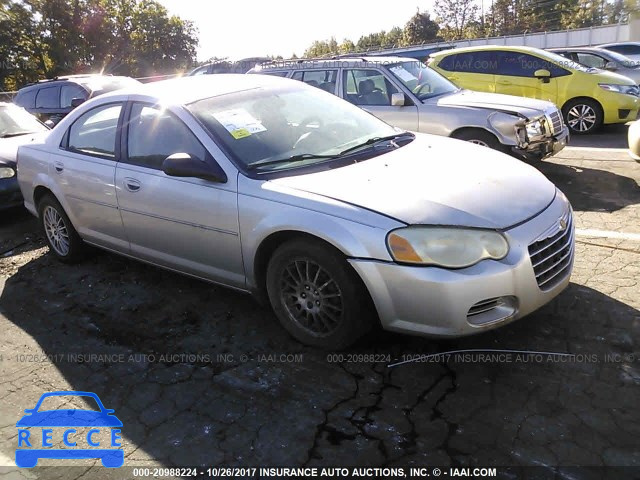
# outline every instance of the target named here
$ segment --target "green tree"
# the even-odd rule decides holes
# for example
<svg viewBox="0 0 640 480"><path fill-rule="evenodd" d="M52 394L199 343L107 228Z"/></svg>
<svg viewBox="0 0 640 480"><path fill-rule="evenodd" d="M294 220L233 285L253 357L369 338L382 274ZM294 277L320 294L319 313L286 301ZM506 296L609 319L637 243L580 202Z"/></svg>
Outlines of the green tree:
<svg viewBox="0 0 640 480"><path fill-rule="evenodd" d="M406 23L403 33L403 43L407 45L423 43L432 41L436 41L440 28L437 23L432 20L428 12L421 12L418 10L414 16Z"/></svg>
<svg viewBox="0 0 640 480"><path fill-rule="evenodd" d="M404 31L399 27L394 27L386 33L384 46L390 48L402 46L404 43Z"/></svg>
<svg viewBox="0 0 640 480"><path fill-rule="evenodd" d="M441 26L440 34L446 40L453 40L465 38L469 38L471 33L468 27L479 19L479 7L474 0L436 0L434 6L434 10L437 16L437 20Z"/></svg>

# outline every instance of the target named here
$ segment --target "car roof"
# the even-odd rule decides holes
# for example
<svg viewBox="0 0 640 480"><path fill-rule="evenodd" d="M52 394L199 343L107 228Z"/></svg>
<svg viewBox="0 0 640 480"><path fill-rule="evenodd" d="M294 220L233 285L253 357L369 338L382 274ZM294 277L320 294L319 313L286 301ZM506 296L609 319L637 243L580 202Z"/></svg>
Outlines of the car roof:
<svg viewBox="0 0 640 480"><path fill-rule="evenodd" d="M640 46L640 42L635 42L629 41L631 42L615 42L599 45L600 47L604 48L612 46L620 46L629 45L636 46Z"/></svg>
<svg viewBox="0 0 640 480"><path fill-rule="evenodd" d="M539 48L524 46L493 45L492 45L484 45L480 46L462 47L452 49L439 51L431 54L430 57L437 58L448 56L452 54L479 51L494 51L499 50L520 52L536 54L544 54L548 52Z"/></svg>
<svg viewBox="0 0 640 480"><path fill-rule="evenodd" d="M248 90L278 86L285 82L290 82L290 85L301 86L300 82L281 78L263 75L229 74L218 74L216 75L188 76L129 87L101 95L99 98L105 100L115 96L140 95L154 98L166 104L185 105L202 99L215 97Z"/></svg>
<svg viewBox="0 0 640 480"><path fill-rule="evenodd" d="M372 65L381 64L381 65L408 61L409 62L419 62L415 58L394 56L359 56L354 54L353 56L343 56L332 58L288 60L275 61L258 65L250 70L252 72L284 70L327 68L354 67L363 64Z"/></svg>
<svg viewBox="0 0 640 480"><path fill-rule="evenodd" d="M583 51L584 52L593 52L610 53L609 51L603 48L599 47L563 47L559 48L555 48L547 49L548 51L556 53L557 52L569 52L574 51L579 52Z"/></svg>
<svg viewBox="0 0 640 480"><path fill-rule="evenodd" d="M26 85L19 90L19 91L38 88L38 87L45 86L56 85L60 83L72 83L82 85L84 86L92 80L114 80L126 78L131 78L126 76L118 76L95 74L79 74L75 75L58 76L51 79L45 79L32 83Z"/></svg>

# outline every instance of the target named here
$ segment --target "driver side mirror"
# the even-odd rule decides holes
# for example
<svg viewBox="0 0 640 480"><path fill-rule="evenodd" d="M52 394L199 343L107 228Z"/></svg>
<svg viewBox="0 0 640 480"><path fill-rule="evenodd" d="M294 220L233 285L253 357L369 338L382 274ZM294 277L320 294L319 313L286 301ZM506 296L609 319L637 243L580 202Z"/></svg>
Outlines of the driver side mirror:
<svg viewBox="0 0 640 480"><path fill-rule="evenodd" d="M74 108L78 107L80 105L85 102L85 99L81 98L73 98L71 101L71 107Z"/></svg>
<svg viewBox="0 0 640 480"><path fill-rule="evenodd" d="M551 75L550 71L545 69L539 69L534 72L534 77L538 79L542 80L543 83L549 83Z"/></svg>
<svg viewBox="0 0 640 480"><path fill-rule="evenodd" d="M405 106L406 102L406 98L404 93L400 92L396 92L391 94L391 105L394 106Z"/></svg>
<svg viewBox="0 0 640 480"><path fill-rule="evenodd" d="M610 71L614 71L618 70L618 67L616 63L611 61L605 62L604 69Z"/></svg>
<svg viewBox="0 0 640 480"><path fill-rule="evenodd" d="M185 177L198 178L218 183L226 183L227 177L223 170L217 164L213 165L197 158L187 153L176 153L169 156L163 161L162 170L166 175L176 177Z"/></svg>

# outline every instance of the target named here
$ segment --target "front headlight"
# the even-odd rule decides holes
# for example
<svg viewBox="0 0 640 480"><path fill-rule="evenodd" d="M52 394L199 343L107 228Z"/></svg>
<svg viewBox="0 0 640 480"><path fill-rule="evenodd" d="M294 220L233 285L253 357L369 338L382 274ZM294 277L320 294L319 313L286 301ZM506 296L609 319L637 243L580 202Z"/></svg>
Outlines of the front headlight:
<svg viewBox="0 0 640 480"><path fill-rule="evenodd" d="M599 85L602 89L623 94L638 96L640 95L640 90L638 86L632 85L607 84L599 83Z"/></svg>
<svg viewBox="0 0 640 480"><path fill-rule="evenodd" d="M536 120L526 124L526 131L528 138L538 137L544 135L544 126L542 120Z"/></svg>
<svg viewBox="0 0 640 480"><path fill-rule="evenodd" d="M413 226L399 229L390 232L387 236L387 244L390 252L395 261L406 263L426 265L433 265L448 268L462 268L471 266L485 259L499 260L505 257L510 249L504 235L492 230L446 227Z"/></svg>
<svg viewBox="0 0 640 480"><path fill-rule="evenodd" d="M5 167L1 168L0 169L0 179L9 178L13 177L15 175L15 171L11 168Z"/></svg>

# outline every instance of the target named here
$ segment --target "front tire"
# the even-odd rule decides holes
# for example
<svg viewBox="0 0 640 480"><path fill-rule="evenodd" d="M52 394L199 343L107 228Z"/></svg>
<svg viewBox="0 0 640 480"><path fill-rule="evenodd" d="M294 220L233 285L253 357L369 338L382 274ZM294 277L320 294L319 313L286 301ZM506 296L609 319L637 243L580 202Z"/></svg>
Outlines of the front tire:
<svg viewBox="0 0 640 480"><path fill-rule="evenodd" d="M44 231L45 235L50 251L59 260L65 263L76 263L80 261L84 258L85 250L85 245L72 224L66 213L56 198L52 195L48 194L43 197L38 205L39 220Z"/></svg>
<svg viewBox="0 0 640 480"><path fill-rule="evenodd" d="M304 344L327 349L339 350L348 347L370 330L373 324L374 313L368 293L360 278L340 254L319 242L311 240L294 240L284 244L277 249L270 260L267 268L266 283L269 300L280 322L289 333Z"/></svg>
<svg viewBox="0 0 640 480"><path fill-rule="evenodd" d="M453 138L459 139L465 141L497 150L502 151L502 146L494 135L484 130L476 128L471 129L466 129L453 134Z"/></svg>
<svg viewBox="0 0 640 480"><path fill-rule="evenodd" d="M564 106L562 110L565 121L572 134L582 135L591 133L599 129L603 123L604 115L601 107L596 101L586 98L580 98L571 100Z"/></svg>

